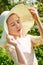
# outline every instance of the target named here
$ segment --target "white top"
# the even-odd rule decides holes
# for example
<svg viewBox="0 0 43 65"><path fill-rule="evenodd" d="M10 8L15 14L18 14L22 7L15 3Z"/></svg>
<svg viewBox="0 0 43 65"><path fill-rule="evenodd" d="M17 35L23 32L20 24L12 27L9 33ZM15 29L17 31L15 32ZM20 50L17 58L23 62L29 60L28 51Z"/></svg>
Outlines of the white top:
<svg viewBox="0 0 43 65"><path fill-rule="evenodd" d="M31 37L30 39L31 36L30 35L26 35L25 37L18 38L16 39L18 43L18 46L22 52L25 58L28 63L28 65L38 65L34 52L31 42Z"/></svg>
<svg viewBox="0 0 43 65"><path fill-rule="evenodd" d="M26 52L27 54L27 52L30 53L31 53L31 40L30 36L27 35L27 36L19 38L17 38L19 48L25 53Z"/></svg>

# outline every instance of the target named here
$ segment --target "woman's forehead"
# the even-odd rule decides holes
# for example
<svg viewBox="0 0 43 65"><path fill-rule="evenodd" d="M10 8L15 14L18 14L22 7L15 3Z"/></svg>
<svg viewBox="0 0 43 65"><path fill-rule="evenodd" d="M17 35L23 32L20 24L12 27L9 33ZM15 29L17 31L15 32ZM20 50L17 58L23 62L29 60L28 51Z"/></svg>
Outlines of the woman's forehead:
<svg viewBox="0 0 43 65"><path fill-rule="evenodd" d="M10 20L17 20L21 18L16 14L11 14L8 18L6 22L8 22Z"/></svg>

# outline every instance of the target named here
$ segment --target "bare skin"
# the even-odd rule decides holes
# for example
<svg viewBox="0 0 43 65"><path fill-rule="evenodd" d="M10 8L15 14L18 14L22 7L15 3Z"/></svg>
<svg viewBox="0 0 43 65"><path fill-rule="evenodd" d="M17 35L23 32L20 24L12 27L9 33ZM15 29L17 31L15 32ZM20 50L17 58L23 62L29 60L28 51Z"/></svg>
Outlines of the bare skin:
<svg viewBox="0 0 43 65"><path fill-rule="evenodd" d="M18 57L18 60L22 65L27 65L27 63L23 57L22 53L21 53L21 50L18 47L17 43L14 42L14 38L16 39L17 35L18 37L21 37L21 35L20 35L21 33L20 32L21 32L21 28L22 28L22 26L20 22L18 23L18 20L20 21L19 18L16 15L13 14L12 16L9 17L8 21L7 21L8 22L7 25L8 25L9 34L13 35L14 37L10 38L9 35L7 35L7 38L11 44L15 46ZM35 20L39 28L39 31L40 31L40 36L39 37L36 36L35 38L34 36L31 36L31 40L33 41L31 42L33 44L33 43L37 43L39 39L40 40L40 43L42 41L43 42L43 27L40 21L38 15L36 14L35 9L31 8L28 9L32 15L33 19ZM19 19L17 20L17 19ZM35 41L37 41L35 42ZM13 23L14 23L14 24ZM13 24L13 25L12 25ZM13 33L13 34L12 34ZM41 40L40 39L41 39ZM37 45L37 44L36 45ZM21 57L21 58L20 58Z"/></svg>
<svg viewBox="0 0 43 65"><path fill-rule="evenodd" d="M36 11L35 13L35 9L31 8L29 8L29 10L32 15L32 16L39 28L40 34L40 35L43 39L43 27L39 19L39 17L37 13Z"/></svg>
<svg viewBox="0 0 43 65"><path fill-rule="evenodd" d="M40 36L31 36L31 41L32 41L34 47L34 45L40 45L40 44L43 44L43 25L41 24L41 21L39 20L39 17L37 13L34 8L31 7L31 8L29 8L29 10L32 15L33 19L35 20L36 23L38 25L39 31L40 32ZM34 43L36 43L34 44ZM36 41L36 42L35 42Z"/></svg>
<svg viewBox="0 0 43 65"><path fill-rule="evenodd" d="M9 32L9 34L14 36L15 39L18 35L20 38L21 34L21 30L22 24L21 26L20 18L15 14L11 14L13 15L10 15L9 19L7 21L8 28Z"/></svg>

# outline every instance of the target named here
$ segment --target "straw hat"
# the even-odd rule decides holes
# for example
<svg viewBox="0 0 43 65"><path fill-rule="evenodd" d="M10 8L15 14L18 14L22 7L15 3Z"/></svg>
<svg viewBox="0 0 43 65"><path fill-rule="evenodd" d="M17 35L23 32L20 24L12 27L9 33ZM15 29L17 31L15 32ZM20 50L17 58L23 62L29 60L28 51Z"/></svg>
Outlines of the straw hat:
<svg viewBox="0 0 43 65"><path fill-rule="evenodd" d="M11 15L12 13L16 13L20 18L22 25L22 34L25 35L26 35L29 30L33 27L34 23L34 21L30 12L29 11L27 6L23 4L19 4L17 5L11 9L9 13L4 22L4 27L7 34L8 34L8 30L7 26L6 21L10 14Z"/></svg>

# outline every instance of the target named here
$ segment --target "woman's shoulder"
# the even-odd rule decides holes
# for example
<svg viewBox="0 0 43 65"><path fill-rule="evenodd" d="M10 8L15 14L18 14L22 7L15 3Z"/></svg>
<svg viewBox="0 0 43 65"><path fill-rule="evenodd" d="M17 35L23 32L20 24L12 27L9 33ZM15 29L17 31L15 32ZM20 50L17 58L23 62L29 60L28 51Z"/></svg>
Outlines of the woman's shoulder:
<svg viewBox="0 0 43 65"><path fill-rule="evenodd" d="M26 36L27 38L31 38L32 35L28 34Z"/></svg>

